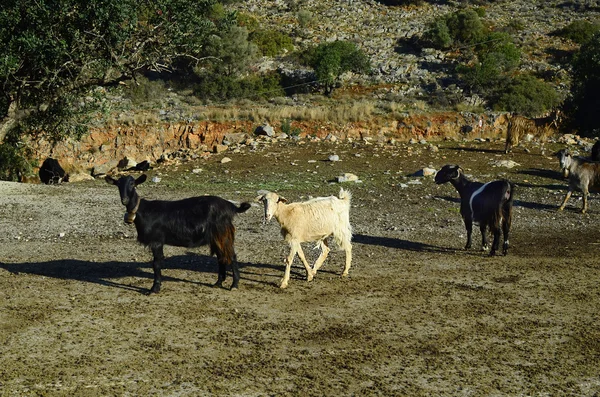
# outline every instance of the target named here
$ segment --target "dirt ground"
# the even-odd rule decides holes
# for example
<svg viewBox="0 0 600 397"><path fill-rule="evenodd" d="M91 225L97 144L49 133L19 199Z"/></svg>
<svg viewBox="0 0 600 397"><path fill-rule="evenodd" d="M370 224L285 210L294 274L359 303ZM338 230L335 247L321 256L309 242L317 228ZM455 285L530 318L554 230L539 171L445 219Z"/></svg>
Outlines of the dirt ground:
<svg viewBox="0 0 600 397"><path fill-rule="evenodd" d="M168 248L161 294L147 296L153 278L149 251L137 243L135 228L122 223L124 211L115 188L101 180L52 186L0 183L0 396L96 396L101 395L224 396L596 396L600 393L600 256L600 199L592 194L588 214L577 213L582 201L573 199L563 213L556 211L567 189L551 153L561 147L549 144L544 153L535 145L504 156L501 142L439 142L439 152L421 144L303 143L288 142L249 147L177 165L160 166L149 172L150 179L138 188L142 197L172 199L214 193L236 202L253 200L260 189L275 190L291 201L338 193L340 185L352 191L353 261L349 279L342 279L343 252L332 251L322 270L309 284L297 258L288 290L278 289L288 248L282 240L276 221L263 226L258 204L236 218L236 248L242 276L238 291L211 287L216 280L216 262L207 249ZM465 232L458 210L457 194L451 185L435 185L431 177L410 176L428 165L437 169L446 164L459 164L475 179L486 181L500 177L516 182L515 214L508 256L489 257L480 250L480 231L474 230L474 250L464 251ZM347 171L358 176L361 182L339 184L334 180ZM519 164L513 168L495 167L490 163L508 158ZM318 254L307 244L304 251L314 260ZM327 161L335 153L341 161Z"/></svg>

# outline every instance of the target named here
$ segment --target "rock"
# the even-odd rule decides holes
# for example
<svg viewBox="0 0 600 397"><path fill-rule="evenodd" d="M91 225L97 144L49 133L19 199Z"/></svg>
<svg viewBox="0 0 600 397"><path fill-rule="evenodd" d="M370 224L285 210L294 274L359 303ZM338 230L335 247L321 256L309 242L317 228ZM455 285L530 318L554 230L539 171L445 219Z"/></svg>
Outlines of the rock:
<svg viewBox="0 0 600 397"><path fill-rule="evenodd" d="M152 177L151 181L154 183L159 183L161 180L161 178L157 176L153 176L155 177Z"/></svg>
<svg viewBox="0 0 600 397"><path fill-rule="evenodd" d="M227 150L228 148L228 146L227 145L219 144L215 144L213 147L213 152L216 153L221 153Z"/></svg>
<svg viewBox="0 0 600 397"><path fill-rule="evenodd" d="M134 168L137 164L138 163L134 160L127 158L129 157L125 157L119 161L117 165L117 168L121 170L125 169Z"/></svg>
<svg viewBox="0 0 600 397"><path fill-rule="evenodd" d="M489 164L495 167L502 167L509 168L513 168L520 165L512 160L494 160L496 161L491 161Z"/></svg>
<svg viewBox="0 0 600 397"><path fill-rule="evenodd" d="M334 162L340 161L340 159L338 155L330 155L328 158L329 161Z"/></svg>
<svg viewBox="0 0 600 397"><path fill-rule="evenodd" d="M351 182L358 182L359 180L357 175L350 173L345 173L342 175L337 177L337 179L338 183Z"/></svg>
<svg viewBox="0 0 600 397"><path fill-rule="evenodd" d="M232 161L232 159L228 157L224 157L221 161L222 164L224 164Z"/></svg>
<svg viewBox="0 0 600 397"><path fill-rule="evenodd" d="M104 175L117 168L119 161L117 160L110 160L106 162L106 163L94 166L92 172L92 176L96 177Z"/></svg>
<svg viewBox="0 0 600 397"><path fill-rule="evenodd" d="M256 128L254 132L255 135L273 137L275 134L274 128L267 123L264 124Z"/></svg>

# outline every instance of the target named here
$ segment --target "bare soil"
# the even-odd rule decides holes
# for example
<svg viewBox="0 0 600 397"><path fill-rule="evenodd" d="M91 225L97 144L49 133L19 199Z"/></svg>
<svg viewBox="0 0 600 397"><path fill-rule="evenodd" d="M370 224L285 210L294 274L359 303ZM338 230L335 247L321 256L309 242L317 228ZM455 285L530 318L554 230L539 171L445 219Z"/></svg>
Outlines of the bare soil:
<svg viewBox="0 0 600 397"><path fill-rule="evenodd" d="M0 183L0 396L95 396L99 395L224 396L500 396L597 396L600 392L600 258L600 200L592 194L589 214L577 213L582 201L572 199L564 213L556 211L567 189L551 153L560 147L517 149L515 155L502 154L503 142L445 142L434 152L427 145L347 143L279 143L238 150L202 160L158 167L149 172L150 180L138 188L144 198L173 199L215 193L235 202L252 201L260 189L274 190L292 201L339 193L336 177L348 171L357 175L362 182L342 184L352 192L353 262L349 278L342 280L343 252L333 251L322 269L310 284L296 258L288 290L278 289L288 248L282 240L276 222L264 225L258 204L236 218L236 246L242 277L238 291L212 287L216 279L216 261L206 249L167 248L162 292L157 295L146 295L153 281L149 250L137 244L135 228L122 223L124 211L115 188L102 180L53 186ZM508 256L489 257L480 250L479 230L474 231L474 250L464 251L465 232L458 210L458 195L450 185L435 186L431 177L410 176L427 165L438 169L449 163L459 164L478 181L507 178L516 183L515 215ZM491 166L490 162L507 158L520 164L511 169ZM307 244L305 254L314 260L318 254ZM327 161L330 154L338 154L340 162ZM233 161L220 163L225 155Z"/></svg>

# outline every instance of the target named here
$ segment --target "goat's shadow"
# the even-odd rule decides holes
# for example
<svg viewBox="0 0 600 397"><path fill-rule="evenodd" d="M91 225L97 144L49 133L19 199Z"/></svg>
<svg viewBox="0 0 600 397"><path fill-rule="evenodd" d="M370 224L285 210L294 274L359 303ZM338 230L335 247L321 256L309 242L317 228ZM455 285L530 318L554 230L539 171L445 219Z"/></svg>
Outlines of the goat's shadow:
<svg viewBox="0 0 600 397"><path fill-rule="evenodd" d="M13 274L27 274L59 279L80 281L139 292L145 294L149 292L154 276L151 262L122 262L118 261L100 262L93 262L75 259L61 259L46 262L0 263L0 267ZM165 258L162 269L162 276L163 282L184 282L212 288L214 284L179 278L169 275L169 270L175 269L212 274L216 283L218 272L218 266L215 257L190 253L183 255L173 256ZM258 263L238 262L240 270L240 279L257 283L270 284L274 283L261 280L263 273L251 269L270 269L281 271L281 266ZM148 287L144 288L124 283L119 280L127 277L142 278L148 279ZM230 267L228 270L228 280L232 279ZM260 274L261 278L253 277Z"/></svg>
<svg viewBox="0 0 600 397"><path fill-rule="evenodd" d="M518 199L515 199L513 203L513 207L519 207L531 209L550 211L555 211L558 207L558 205L548 204L542 204L544 203L526 201ZM460 205L460 198L455 197L443 196L434 196L435 199L437 199L455 203ZM520 184L517 186L521 186Z"/></svg>
<svg viewBox="0 0 600 397"><path fill-rule="evenodd" d="M459 152L461 151L466 152L476 152L480 153L499 154L505 154L504 150L503 148L499 149L492 149L473 147L450 147L445 150L451 150Z"/></svg>
<svg viewBox="0 0 600 397"><path fill-rule="evenodd" d="M419 252L444 253L455 253L457 249L436 246L424 243L388 237L364 235L362 234L357 234L353 236L353 243L369 245L374 245L404 250Z"/></svg>

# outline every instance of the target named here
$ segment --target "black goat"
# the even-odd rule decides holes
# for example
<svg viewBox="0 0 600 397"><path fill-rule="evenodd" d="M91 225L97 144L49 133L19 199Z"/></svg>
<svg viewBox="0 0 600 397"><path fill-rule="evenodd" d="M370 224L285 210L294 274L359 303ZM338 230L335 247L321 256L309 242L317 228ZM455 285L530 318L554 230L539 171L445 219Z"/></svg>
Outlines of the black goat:
<svg viewBox="0 0 600 397"><path fill-rule="evenodd" d="M49 157L45 159L41 166L39 170L39 176L42 183L47 184L58 184L62 182L68 182L69 176L61 166L57 160Z"/></svg>
<svg viewBox="0 0 600 397"><path fill-rule="evenodd" d="M472 229L473 222L479 225L482 236L482 249L486 250L488 247L487 228L489 228L494 237L491 249L490 256L495 255L499 247L501 228L504 236L503 255L507 255L509 243L509 235L512 219L512 212L514 185L506 180L498 180L486 183L474 182L469 180L464 176L463 171L458 165L446 165L435 175L435 184L441 184L449 182L457 189L461 199L460 211L467 231L467 241L465 249L469 249L471 245Z"/></svg>
<svg viewBox="0 0 600 397"><path fill-rule="evenodd" d="M151 249L153 257L154 282L150 292L159 293L161 286L161 268L164 257L163 246L167 245L183 247L198 247L204 245L210 245L211 255L216 254L219 267L218 274L218 279L215 285L221 287L223 282L226 278L226 267L231 264L233 272L233 278L232 289L237 289L240 276L234 246L235 227L232 222L234 216L249 209L251 205L245 201L238 207L225 199L215 196L202 196L189 198L177 201L149 200L141 199L136 191L135 187L146 180L146 175L142 175L136 179L131 176L124 176L117 180L109 176L104 177L107 182L118 187L122 204L126 207L125 222L135 224L138 235L137 240Z"/></svg>

